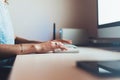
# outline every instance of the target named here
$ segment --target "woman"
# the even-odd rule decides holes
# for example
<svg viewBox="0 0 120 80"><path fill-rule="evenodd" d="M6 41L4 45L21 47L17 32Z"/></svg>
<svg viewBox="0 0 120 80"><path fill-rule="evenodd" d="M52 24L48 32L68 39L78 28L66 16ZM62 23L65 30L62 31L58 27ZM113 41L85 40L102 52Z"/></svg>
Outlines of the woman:
<svg viewBox="0 0 120 80"><path fill-rule="evenodd" d="M44 42L37 41L33 41L25 39L15 36L13 30L11 22L8 11L7 10L7 4L8 4L6 0L0 0L0 80L6 80L7 76L8 76L10 71L15 58L15 55L20 55L34 53L46 53L50 51L54 51L56 49L66 50L66 48L63 44L63 43L67 43L69 44L72 42L69 40L56 40Z"/></svg>
<svg viewBox="0 0 120 80"><path fill-rule="evenodd" d="M3 57L8 57L16 55L26 54L35 53L46 53L50 51L54 51L56 49L66 50L66 48L63 44L63 43L67 43L70 44L71 42L71 40L56 40L44 42L37 41L33 41L25 39L15 36L14 37L14 33L12 27L11 21L9 17L9 13L8 13L6 5L7 7L7 1L5 0L0 0L0 55L1 59ZM18 44L15 44L16 43Z"/></svg>

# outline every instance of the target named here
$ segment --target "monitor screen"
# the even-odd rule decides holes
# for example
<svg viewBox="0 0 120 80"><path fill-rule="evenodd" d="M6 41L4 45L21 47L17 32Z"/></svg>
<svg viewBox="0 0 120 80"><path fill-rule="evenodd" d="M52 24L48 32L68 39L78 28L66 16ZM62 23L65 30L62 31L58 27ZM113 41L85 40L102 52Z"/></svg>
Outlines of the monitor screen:
<svg viewBox="0 0 120 80"><path fill-rule="evenodd" d="M120 9L119 11L120 5L120 0L97 0L98 8L97 7L98 11L97 9L98 15L98 37L101 38L120 38L120 30L119 32L120 28Z"/></svg>
<svg viewBox="0 0 120 80"><path fill-rule="evenodd" d="M98 25L105 25L113 23L115 23L119 22L120 24L120 13L119 9L120 5L120 0L98 0ZM98 27L103 27L101 26L100 26ZM112 28L112 25L111 26Z"/></svg>

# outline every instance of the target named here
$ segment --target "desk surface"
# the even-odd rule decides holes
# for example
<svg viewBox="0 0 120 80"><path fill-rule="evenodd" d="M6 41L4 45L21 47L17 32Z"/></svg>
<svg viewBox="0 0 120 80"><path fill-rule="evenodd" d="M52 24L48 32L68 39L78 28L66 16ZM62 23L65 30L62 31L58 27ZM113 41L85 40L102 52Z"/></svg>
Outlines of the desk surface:
<svg viewBox="0 0 120 80"><path fill-rule="evenodd" d="M14 66L11 73L9 80L120 80L120 78L99 78L90 74L85 71L81 69L76 68L76 61L81 60L81 61L92 60L120 60L120 53L116 52L112 52L104 50L92 48L79 47L80 53L73 53L75 54L69 53L60 53L52 54L54 53L46 54L40 54L22 55L18 55L15 61Z"/></svg>

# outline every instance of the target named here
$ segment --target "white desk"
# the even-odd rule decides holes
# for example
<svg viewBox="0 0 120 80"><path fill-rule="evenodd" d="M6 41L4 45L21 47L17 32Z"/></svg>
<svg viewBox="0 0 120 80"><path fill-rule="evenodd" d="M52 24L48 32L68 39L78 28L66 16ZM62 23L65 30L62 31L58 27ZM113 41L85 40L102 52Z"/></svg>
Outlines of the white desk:
<svg viewBox="0 0 120 80"><path fill-rule="evenodd" d="M89 48L80 47L80 52L79 54L75 53L74 54L70 53L52 54L40 54L22 55L18 55L15 61L13 69L10 76L9 80L120 80L120 78L99 78L92 75L81 69L76 68L76 61L81 60L81 61L86 60L120 60L120 53L115 52L111 52L99 49Z"/></svg>

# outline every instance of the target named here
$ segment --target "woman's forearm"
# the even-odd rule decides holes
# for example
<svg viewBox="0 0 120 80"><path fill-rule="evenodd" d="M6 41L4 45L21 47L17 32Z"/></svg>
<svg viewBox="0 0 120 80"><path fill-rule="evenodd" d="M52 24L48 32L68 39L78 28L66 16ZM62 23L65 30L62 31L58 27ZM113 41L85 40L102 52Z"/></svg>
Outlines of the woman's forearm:
<svg viewBox="0 0 120 80"><path fill-rule="evenodd" d="M50 51L50 52L55 50L56 49L67 50L67 49L63 44L63 43L67 43L70 44L71 42L72 41L64 40L52 40L54 41L50 41L39 43L32 43L26 44L28 43L24 44L18 44L12 45L4 44L0 44L0 58L2 56L6 56L11 55L9 56L16 55L28 54L33 53L46 53Z"/></svg>
<svg viewBox="0 0 120 80"><path fill-rule="evenodd" d="M13 55L26 54L36 52L35 45L36 44L22 44L12 45L0 44L0 55L6 56L4 55L8 56L6 55Z"/></svg>

